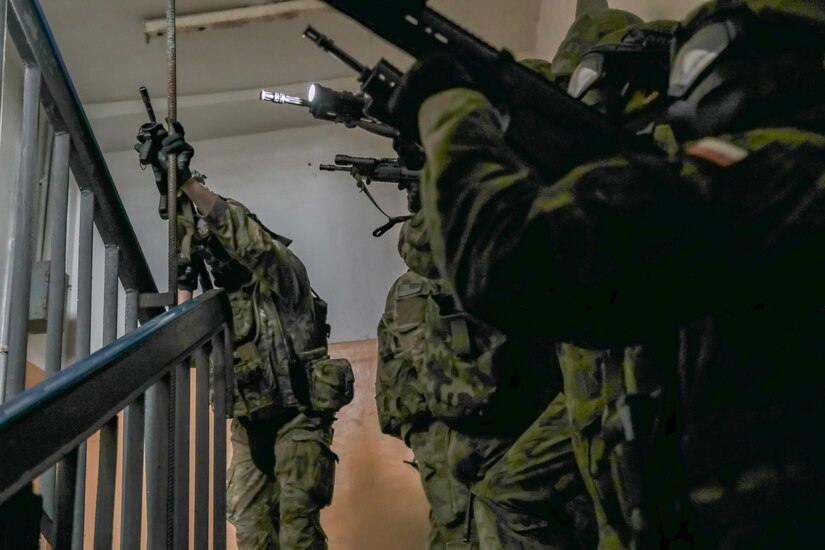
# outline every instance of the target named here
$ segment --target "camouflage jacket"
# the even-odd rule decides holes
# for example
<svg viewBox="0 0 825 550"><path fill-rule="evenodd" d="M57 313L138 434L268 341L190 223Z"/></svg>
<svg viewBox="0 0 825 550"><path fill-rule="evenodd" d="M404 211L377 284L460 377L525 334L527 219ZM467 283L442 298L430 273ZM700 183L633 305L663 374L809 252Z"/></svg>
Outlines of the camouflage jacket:
<svg viewBox="0 0 825 550"><path fill-rule="evenodd" d="M219 199L210 213L205 216L208 226L232 258L252 272L251 282L238 290L228 293L233 313L235 397L234 416L264 418L284 407L298 407L298 401L293 393L288 366L290 358L289 344L303 361L326 355L325 337L316 325L314 302L305 266L283 243L275 239L240 204Z"/></svg>
<svg viewBox="0 0 825 550"><path fill-rule="evenodd" d="M803 471L825 455L821 439L804 436L822 430L815 389L823 383L822 369L788 372L789 365L820 365L825 359L823 304L825 219L825 133L791 128L767 128L686 143L667 158L631 154L579 167L551 186L544 182L506 145L498 119L483 95L467 90L449 90L427 100L418 116L428 161L422 181L422 201L435 258L450 279L467 310L510 334L539 335L596 346L645 350L645 358L625 359L624 390L643 392L660 384L668 402L677 409L681 461L690 466L681 472L661 472L660 479L686 478L696 523L732 521L758 512L747 504L763 500L712 485L710 477L735 464L739 472L768 457L794 467L762 478L747 491L777 491L783 498L770 499L771 506L786 510L801 501L787 491L798 484L820 487Z"/></svg>

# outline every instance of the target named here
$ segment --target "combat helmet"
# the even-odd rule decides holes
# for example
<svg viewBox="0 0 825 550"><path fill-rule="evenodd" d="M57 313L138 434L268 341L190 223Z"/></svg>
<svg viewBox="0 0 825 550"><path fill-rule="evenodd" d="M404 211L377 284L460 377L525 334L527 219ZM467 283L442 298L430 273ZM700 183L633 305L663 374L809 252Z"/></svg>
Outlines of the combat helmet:
<svg viewBox="0 0 825 550"><path fill-rule="evenodd" d="M556 81L564 87L575 69L582 55L609 33L622 29L630 25L642 23L639 17L627 11L615 9L606 9L581 15L571 26L552 61L552 70Z"/></svg>
<svg viewBox="0 0 825 550"><path fill-rule="evenodd" d="M608 34L583 54L568 84L568 93L600 111L611 118L627 124L630 117L649 119L653 110L661 114L668 83L671 44L677 21L660 20L636 24ZM644 117L637 116L642 110L646 113ZM637 125L645 125L640 121L636 121Z"/></svg>
<svg viewBox="0 0 825 550"><path fill-rule="evenodd" d="M822 63L825 52L825 4L820 0L714 0L701 6L687 17L677 30L674 44L668 90L672 101L667 117L679 137L684 139L763 126L822 125L823 116L810 116L812 112L821 111L825 88L825 68Z"/></svg>

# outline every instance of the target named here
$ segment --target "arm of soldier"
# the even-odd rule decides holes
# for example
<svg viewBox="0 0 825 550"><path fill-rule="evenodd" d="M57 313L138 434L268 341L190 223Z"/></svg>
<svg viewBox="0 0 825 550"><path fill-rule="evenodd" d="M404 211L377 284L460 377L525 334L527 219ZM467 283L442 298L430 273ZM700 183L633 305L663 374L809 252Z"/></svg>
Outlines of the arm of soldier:
<svg viewBox="0 0 825 550"><path fill-rule="evenodd" d="M703 218L697 211L700 202L689 186L681 186L672 168L652 159L612 159L581 168L554 185L547 185L508 148L498 118L483 95L467 90L450 90L427 99L419 113L419 123L427 157L422 198L435 256L463 302L464 308L508 333L551 335L557 337L607 339L645 325L655 326L676 313L670 305L682 282L700 268L679 260L676 252L704 239L711 229L689 221Z"/></svg>
<svg viewBox="0 0 825 550"><path fill-rule="evenodd" d="M300 289L300 281L306 278L300 274L305 268L283 243L278 242L258 223L248 215L245 209L237 205L228 203L195 180L191 179L181 188L204 216L211 229L222 245L233 258L253 272L261 283L269 286L272 291L282 297L293 296L300 296L309 289Z"/></svg>

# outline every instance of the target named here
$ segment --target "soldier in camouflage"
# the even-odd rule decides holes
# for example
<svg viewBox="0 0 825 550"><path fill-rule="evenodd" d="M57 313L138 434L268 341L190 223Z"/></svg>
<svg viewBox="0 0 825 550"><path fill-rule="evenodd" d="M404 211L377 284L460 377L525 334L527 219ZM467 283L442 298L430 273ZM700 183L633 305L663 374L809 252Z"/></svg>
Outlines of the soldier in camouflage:
<svg viewBox="0 0 825 550"><path fill-rule="evenodd" d="M821 464L825 455L819 406L825 356L821 250L825 244L825 116L821 113L825 79L825 6L814 0L719 0L705 5L687 19L679 30L669 82L670 105L666 119L682 142L666 155L631 153L579 167L549 187L507 145L497 114L465 75L424 96L415 94L415 84L428 78L426 62L410 73L400 92L405 107L415 110L427 157L421 196L434 254L468 310L511 334L534 334L624 351L611 368L620 368L618 443L605 434L614 484L604 488L616 496L632 547L761 548L817 548L825 509Z"/></svg>
<svg viewBox="0 0 825 550"><path fill-rule="evenodd" d="M422 369L421 347L426 306L430 297L444 294L427 252L417 245L410 229L411 224L422 225L423 219L419 216L403 224L399 241L399 252L410 269L397 279L388 293L385 312L378 325L377 334L379 344L375 395L381 432L401 439L413 452L425 495L430 505L430 530L426 547L430 550L479 548L475 537L465 542L464 516L469 504L469 490L451 472L446 458L452 431L445 423L435 418L428 407Z"/></svg>
<svg viewBox="0 0 825 550"><path fill-rule="evenodd" d="M403 225L398 249L411 270L400 278L391 291L386 313L379 327L379 366L376 396L383 431L404 438L414 451L435 522L433 531L456 539L463 534L463 518L468 501L467 484L474 497L472 515L480 548L590 548L595 544L596 532L592 508L576 469L561 395L547 408L561 384L553 378L548 363L554 363L553 349L530 342L507 341L501 334L470 318L455 307L451 294L437 277L420 213Z"/></svg>
<svg viewBox="0 0 825 550"><path fill-rule="evenodd" d="M352 399L352 373L348 361L328 358L327 351L326 305L312 291L304 265L288 248L290 241L266 229L248 209L239 202L216 195L202 185L202 179L188 169L194 150L179 134L172 134L164 139L158 162L165 171L168 154L177 154L179 187L197 209L196 230L186 251L204 258L216 283L228 293L233 315L235 396L231 427L232 457L227 478L227 518L236 527L238 547L244 550L285 549L327 549L326 536L320 524L320 510L332 501L336 456L331 449L334 413ZM197 275L189 270L182 287L194 289ZM191 228L192 220L182 219L181 226Z"/></svg>

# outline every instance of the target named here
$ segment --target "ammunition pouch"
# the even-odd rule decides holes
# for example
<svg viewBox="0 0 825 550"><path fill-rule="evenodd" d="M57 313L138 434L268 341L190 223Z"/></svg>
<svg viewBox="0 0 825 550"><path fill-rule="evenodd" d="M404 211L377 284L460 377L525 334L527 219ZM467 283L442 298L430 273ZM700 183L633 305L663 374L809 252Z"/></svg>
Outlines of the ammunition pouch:
<svg viewBox="0 0 825 550"><path fill-rule="evenodd" d="M290 363L290 375L292 380L293 392L300 403L312 411L321 414L334 414L351 402L354 396L354 376L351 365L348 360L341 358L329 358L326 346L298 354L297 361Z"/></svg>

